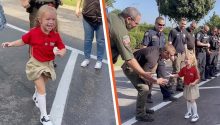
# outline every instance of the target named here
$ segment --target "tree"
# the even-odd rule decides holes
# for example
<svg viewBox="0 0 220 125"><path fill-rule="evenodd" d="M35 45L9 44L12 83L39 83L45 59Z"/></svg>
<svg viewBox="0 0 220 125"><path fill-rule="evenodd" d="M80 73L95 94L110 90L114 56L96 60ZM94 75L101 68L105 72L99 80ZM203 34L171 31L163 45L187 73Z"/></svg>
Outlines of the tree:
<svg viewBox="0 0 220 125"><path fill-rule="evenodd" d="M180 18L184 17L188 19L190 21L194 20L198 21L206 15L208 14L208 12L214 8L214 3L215 5L216 0L156 0L158 7L159 13L165 16L168 16L170 20L171 19L172 19L176 21L180 20Z"/></svg>
<svg viewBox="0 0 220 125"><path fill-rule="evenodd" d="M220 28L220 16L215 14L215 11L211 17L210 17L209 21L206 22L205 24L206 24L211 28L215 27Z"/></svg>
<svg viewBox="0 0 220 125"><path fill-rule="evenodd" d="M114 10L110 12L117 14L118 14L122 12L120 9L114 9Z"/></svg>
<svg viewBox="0 0 220 125"><path fill-rule="evenodd" d="M114 0L105 0L106 6L111 7L113 7L113 3L117 1Z"/></svg>

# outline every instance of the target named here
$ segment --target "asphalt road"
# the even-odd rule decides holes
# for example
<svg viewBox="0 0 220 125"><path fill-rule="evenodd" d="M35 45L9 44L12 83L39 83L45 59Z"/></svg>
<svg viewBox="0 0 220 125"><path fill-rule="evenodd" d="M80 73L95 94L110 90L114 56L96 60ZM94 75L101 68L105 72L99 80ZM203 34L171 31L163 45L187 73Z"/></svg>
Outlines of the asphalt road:
<svg viewBox="0 0 220 125"><path fill-rule="evenodd" d="M56 69L57 77L56 81L50 81L47 85L47 111L51 114L53 125L112 125L116 124L115 120L114 111L109 73L106 56L101 70L95 70L94 67L96 59L96 48L94 43L91 62L87 68L80 67L80 64L84 58L82 50L83 50L83 32L81 19L74 17L72 10L62 8L58 10L60 22L60 31L68 50L66 56L63 58L56 58L56 62L58 66ZM25 64L28 59L28 46L12 48L4 49L0 48L0 113L0 125L40 125L39 119L40 113L38 108L36 108L32 100L32 96L34 92L34 86L33 82L27 80L25 72ZM29 30L28 15L16 0L3 0L3 6L4 6L7 19L9 25L2 31L0 31L0 44L4 41L12 41L20 38L24 31Z"/></svg>

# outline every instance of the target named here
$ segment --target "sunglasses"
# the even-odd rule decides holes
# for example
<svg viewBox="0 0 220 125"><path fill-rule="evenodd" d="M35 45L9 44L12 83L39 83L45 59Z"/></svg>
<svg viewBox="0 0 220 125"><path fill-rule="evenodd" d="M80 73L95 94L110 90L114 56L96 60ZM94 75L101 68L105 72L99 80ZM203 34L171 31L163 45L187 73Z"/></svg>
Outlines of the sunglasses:
<svg viewBox="0 0 220 125"><path fill-rule="evenodd" d="M159 25L157 26L165 26L165 24L156 23Z"/></svg>
<svg viewBox="0 0 220 125"><path fill-rule="evenodd" d="M136 25L140 24L134 20L136 19L131 18L131 19Z"/></svg>

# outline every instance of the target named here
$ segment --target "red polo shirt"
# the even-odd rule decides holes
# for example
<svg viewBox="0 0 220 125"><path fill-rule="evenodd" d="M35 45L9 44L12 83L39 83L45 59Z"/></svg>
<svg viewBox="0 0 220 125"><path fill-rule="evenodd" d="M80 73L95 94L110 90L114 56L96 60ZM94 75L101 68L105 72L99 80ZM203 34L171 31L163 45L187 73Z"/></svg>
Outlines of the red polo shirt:
<svg viewBox="0 0 220 125"><path fill-rule="evenodd" d="M65 48L65 46L62 41L60 36L59 33L52 31L48 34L46 34L42 32L40 27L37 27L30 30L30 31L22 36L22 39L25 44L29 44L31 47L31 52L33 57L39 61L43 62L48 61L54 60L55 56L53 52L53 48L56 47L59 49L61 49Z"/></svg>
<svg viewBox="0 0 220 125"><path fill-rule="evenodd" d="M188 69L187 67L183 67L178 74L180 77L184 77L184 84L188 85L193 82L197 79L199 79L199 75L197 70L195 66L193 66Z"/></svg>

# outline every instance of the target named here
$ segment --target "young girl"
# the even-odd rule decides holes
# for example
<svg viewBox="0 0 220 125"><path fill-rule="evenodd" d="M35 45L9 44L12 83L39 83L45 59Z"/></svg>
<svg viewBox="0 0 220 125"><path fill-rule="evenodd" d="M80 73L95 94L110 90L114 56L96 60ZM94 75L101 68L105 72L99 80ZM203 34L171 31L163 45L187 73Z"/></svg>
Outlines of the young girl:
<svg viewBox="0 0 220 125"><path fill-rule="evenodd" d="M36 21L36 27L32 29L27 33L22 36L22 39L11 42L6 42L1 44L3 48L8 47L15 47L22 46L28 43L31 47L31 57L27 63L26 66L26 70L27 78L35 83L35 88L36 90L33 96L33 98L36 104L40 110L41 114L40 118L40 122L44 125L52 125L52 123L47 113L46 106L46 94L45 85L49 79L55 80L56 79L56 75L54 69L52 61L54 60L55 56L58 56L63 57L66 52L65 46L64 45L57 30L57 14L55 8L45 5L39 9ZM59 49L54 53L53 50L55 46Z"/></svg>
<svg viewBox="0 0 220 125"><path fill-rule="evenodd" d="M191 122L195 122L198 121L199 117L197 111L197 105L195 100L200 96L199 94L198 83L200 78L198 69L197 68L197 63L196 58L194 54L187 54L185 60L185 62L186 66L182 68L178 74L174 74L170 76L173 77L184 77L184 90L183 95L187 101L187 108L188 112L186 113L184 117L187 119L191 117L192 115Z"/></svg>

